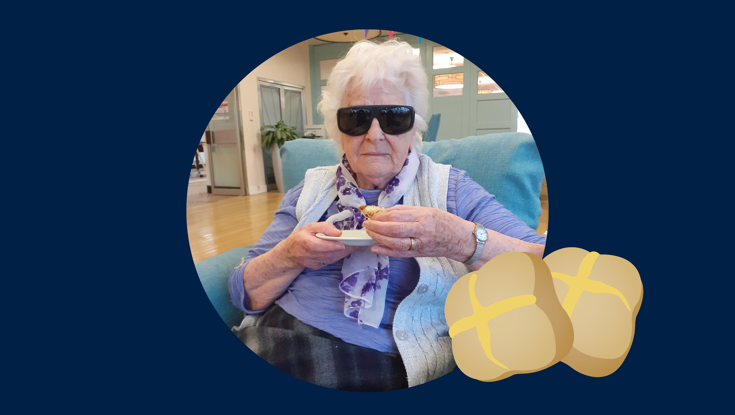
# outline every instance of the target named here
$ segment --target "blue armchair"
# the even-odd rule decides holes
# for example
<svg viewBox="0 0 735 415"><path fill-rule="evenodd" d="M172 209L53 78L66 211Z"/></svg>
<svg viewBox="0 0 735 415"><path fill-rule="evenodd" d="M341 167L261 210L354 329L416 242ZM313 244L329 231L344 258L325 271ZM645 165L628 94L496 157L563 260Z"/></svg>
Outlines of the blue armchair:
<svg viewBox="0 0 735 415"><path fill-rule="evenodd" d="M533 229L537 229L541 208L539 198L544 172L539 153L532 137L524 133L500 133L434 142L424 142L422 152L438 163L448 164L467 172L469 176L496 197L498 201ZM228 281L231 271L249 251L250 246L234 249L196 264L196 268L205 291L216 310L229 327L239 325L245 315L232 305L228 292ZM303 180L306 170L318 166L335 165L340 161L334 143L329 140L298 139L286 143L281 149L284 186L286 192Z"/></svg>
<svg viewBox="0 0 735 415"><path fill-rule="evenodd" d="M428 123L428 129L423 138L423 142L436 142L439 127L441 118L441 114L437 113L432 115Z"/></svg>

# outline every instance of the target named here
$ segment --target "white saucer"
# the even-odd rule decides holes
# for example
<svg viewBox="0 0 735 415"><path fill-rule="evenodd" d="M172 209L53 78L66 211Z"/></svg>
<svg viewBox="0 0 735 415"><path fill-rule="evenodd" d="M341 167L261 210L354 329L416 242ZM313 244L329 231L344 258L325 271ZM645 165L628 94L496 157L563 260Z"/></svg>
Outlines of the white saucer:
<svg viewBox="0 0 735 415"><path fill-rule="evenodd" d="M326 240L332 240L341 242L345 245L356 246L368 246L379 245L379 243L368 236L365 230L342 230L342 236L336 237L328 236L322 233L317 233L316 237Z"/></svg>

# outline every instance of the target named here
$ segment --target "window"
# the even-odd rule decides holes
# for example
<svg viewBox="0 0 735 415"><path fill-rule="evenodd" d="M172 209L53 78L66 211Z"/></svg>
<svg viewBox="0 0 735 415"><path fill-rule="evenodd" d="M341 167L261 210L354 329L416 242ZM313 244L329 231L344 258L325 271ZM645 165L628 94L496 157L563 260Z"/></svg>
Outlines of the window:
<svg viewBox="0 0 735 415"><path fill-rule="evenodd" d="M518 114L517 119L517 132L524 132L526 133L531 134L531 132L528 126L520 112L519 110L517 113Z"/></svg>
<svg viewBox="0 0 735 415"><path fill-rule="evenodd" d="M503 91L495 82L495 81L482 71L479 71L478 76L478 94L502 93Z"/></svg>
<svg viewBox="0 0 735 415"><path fill-rule="evenodd" d="M433 97L455 96L463 94L463 73L453 73L451 74L434 75L433 92Z"/></svg>
<svg viewBox="0 0 735 415"><path fill-rule="evenodd" d="M460 55L453 51L445 47L441 46L437 46L433 48L433 69L443 69L450 68L459 67L463 66L464 62L464 58Z"/></svg>

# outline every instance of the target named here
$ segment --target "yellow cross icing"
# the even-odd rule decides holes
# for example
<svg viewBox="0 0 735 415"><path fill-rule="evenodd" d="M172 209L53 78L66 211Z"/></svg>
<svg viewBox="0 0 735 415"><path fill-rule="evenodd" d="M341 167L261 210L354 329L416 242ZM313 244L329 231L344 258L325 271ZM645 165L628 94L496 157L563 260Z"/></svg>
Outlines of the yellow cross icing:
<svg viewBox="0 0 735 415"><path fill-rule="evenodd" d="M630 308L628 303L620 291L602 282L589 279L594 263L600 255L596 252L591 252L585 256L581 263L576 276L571 276L556 272L552 272L552 276L566 283L569 288L562 305L570 318L579 298L584 291L588 291L594 293L604 293L616 295L621 299L630 312Z"/></svg>
<svg viewBox="0 0 735 415"><path fill-rule="evenodd" d="M535 295L521 295L506 299L485 307L480 304L475 293L475 285L477 278L477 274L472 274L470 278L469 287L470 298L473 310L473 315L461 319L453 324L449 330L449 334L451 338L462 332L476 327L479 339L486 356L494 363L508 370L508 368L493 357L491 352L490 337L490 330L487 323L492 319L504 313L523 306L534 304L537 301Z"/></svg>

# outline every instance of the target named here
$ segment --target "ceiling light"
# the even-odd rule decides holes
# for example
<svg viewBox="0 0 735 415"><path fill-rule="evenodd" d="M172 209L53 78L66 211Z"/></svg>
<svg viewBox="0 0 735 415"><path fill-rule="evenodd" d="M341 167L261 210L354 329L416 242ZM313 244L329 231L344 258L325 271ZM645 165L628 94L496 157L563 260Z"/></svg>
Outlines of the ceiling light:
<svg viewBox="0 0 735 415"><path fill-rule="evenodd" d="M349 30L316 36L315 39L326 42L335 43L353 43L365 39L373 39L382 35L382 30L368 30L367 37L365 34L365 29L360 29L358 30Z"/></svg>

